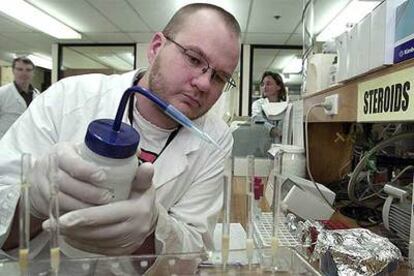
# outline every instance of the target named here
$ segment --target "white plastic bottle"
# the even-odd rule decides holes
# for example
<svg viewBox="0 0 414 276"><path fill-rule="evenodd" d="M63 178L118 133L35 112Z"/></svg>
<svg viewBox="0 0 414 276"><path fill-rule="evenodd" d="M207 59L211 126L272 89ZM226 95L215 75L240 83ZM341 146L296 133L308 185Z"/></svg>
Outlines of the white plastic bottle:
<svg viewBox="0 0 414 276"><path fill-rule="evenodd" d="M133 180L139 163L136 154L140 138L138 132L132 127L122 122L119 130L113 130L114 120L108 119L100 119L90 123L88 127L84 142L78 146L80 156L85 160L91 162L105 170L106 176L105 181L100 185L113 192L113 201L124 200L128 198ZM67 256L80 258L83 257L92 257L97 255L77 249L71 246L63 240L60 244L62 252Z"/></svg>
<svg viewBox="0 0 414 276"><path fill-rule="evenodd" d="M106 175L106 179L102 184L103 187L109 190L113 193L113 201L124 200L128 198L133 180L138 166L138 159L136 155L138 145L140 137L137 131L129 125L122 123L119 131L112 131L113 120L108 119L94 120L88 128L84 143L79 145L79 153L84 160L91 162L100 167L104 168Z"/></svg>

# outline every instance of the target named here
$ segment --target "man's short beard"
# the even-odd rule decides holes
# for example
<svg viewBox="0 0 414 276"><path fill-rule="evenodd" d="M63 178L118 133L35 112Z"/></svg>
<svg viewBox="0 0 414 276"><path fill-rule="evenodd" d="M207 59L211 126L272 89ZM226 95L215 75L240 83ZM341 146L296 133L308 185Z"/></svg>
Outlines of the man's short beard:
<svg viewBox="0 0 414 276"><path fill-rule="evenodd" d="M155 92L159 95L163 88L163 79L160 73L160 60L158 55L155 59L153 64L149 73L148 81L149 89Z"/></svg>

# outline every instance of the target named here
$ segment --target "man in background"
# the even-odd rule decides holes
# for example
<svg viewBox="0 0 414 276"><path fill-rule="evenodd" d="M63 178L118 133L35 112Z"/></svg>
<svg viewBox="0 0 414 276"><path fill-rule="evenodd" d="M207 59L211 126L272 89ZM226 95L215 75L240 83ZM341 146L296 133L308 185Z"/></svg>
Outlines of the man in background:
<svg viewBox="0 0 414 276"><path fill-rule="evenodd" d="M31 84L34 74L34 63L29 59L25 57L16 57L12 63L12 70L14 77L14 81L6 85L0 87L0 138L4 135L9 128L28 107L35 96L39 94L39 93Z"/></svg>

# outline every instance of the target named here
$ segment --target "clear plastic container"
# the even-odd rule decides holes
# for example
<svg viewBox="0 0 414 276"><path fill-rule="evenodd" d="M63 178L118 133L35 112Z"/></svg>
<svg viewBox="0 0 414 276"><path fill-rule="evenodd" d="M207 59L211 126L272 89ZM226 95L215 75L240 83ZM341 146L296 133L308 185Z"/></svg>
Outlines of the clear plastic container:
<svg viewBox="0 0 414 276"><path fill-rule="evenodd" d="M287 176L292 175L304 178L306 175L306 160L304 148L298 146L281 144L276 144L272 147L276 147L278 151L282 151L282 174Z"/></svg>

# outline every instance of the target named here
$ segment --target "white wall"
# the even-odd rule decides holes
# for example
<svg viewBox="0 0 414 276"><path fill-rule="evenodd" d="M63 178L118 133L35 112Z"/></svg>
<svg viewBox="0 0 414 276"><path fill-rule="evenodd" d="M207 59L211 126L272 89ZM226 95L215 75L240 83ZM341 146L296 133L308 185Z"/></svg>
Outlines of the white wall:
<svg viewBox="0 0 414 276"><path fill-rule="evenodd" d="M241 116L248 116L249 91L250 87L249 88L250 67L250 50L251 46L246 44L244 45L243 46L243 54L242 52L243 58L243 67L242 65L243 70L242 75L242 105Z"/></svg>
<svg viewBox="0 0 414 276"><path fill-rule="evenodd" d="M136 66L137 68L144 67L148 67L147 52L147 48L149 44L150 43L137 43L136 45L137 51Z"/></svg>

